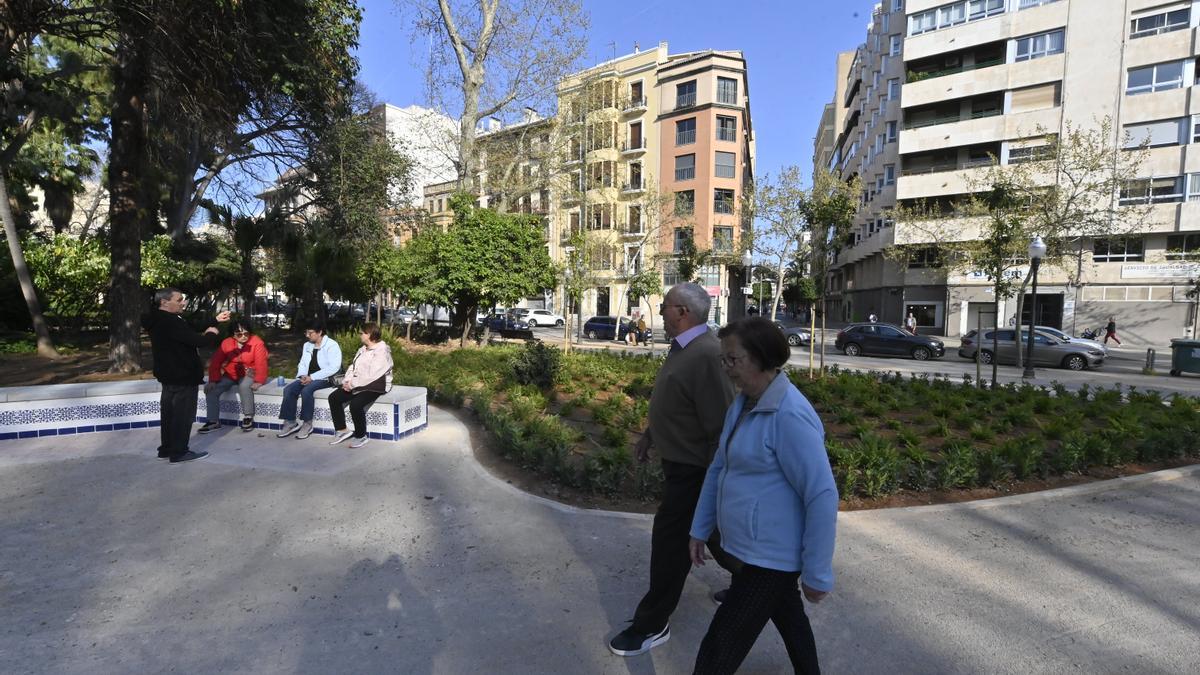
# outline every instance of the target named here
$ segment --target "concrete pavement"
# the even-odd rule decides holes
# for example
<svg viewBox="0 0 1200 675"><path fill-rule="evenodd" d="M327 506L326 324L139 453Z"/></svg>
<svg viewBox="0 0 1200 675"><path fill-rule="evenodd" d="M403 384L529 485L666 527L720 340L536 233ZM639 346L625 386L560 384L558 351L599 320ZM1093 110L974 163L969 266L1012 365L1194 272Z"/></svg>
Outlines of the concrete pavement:
<svg viewBox="0 0 1200 675"><path fill-rule="evenodd" d="M429 429L399 443L373 442L360 451L329 447L323 437L299 441L228 430L196 439L194 446L214 453L207 460L174 466L153 459L156 430L1 442L0 452L0 660L6 673L244 672L267 673L688 673L714 608L707 596L726 582L713 565L693 573L673 622L672 640L649 655L624 660L608 653L604 640L623 627L646 584L650 520L644 516L582 511L526 495L487 473L473 459L466 427L453 414L431 407ZM1200 513L1200 467L1116 482L970 504L841 514L839 525L836 592L811 612L826 673L1200 672L1200 576L1196 513ZM767 629L740 673L785 673L787 657L772 627Z"/></svg>

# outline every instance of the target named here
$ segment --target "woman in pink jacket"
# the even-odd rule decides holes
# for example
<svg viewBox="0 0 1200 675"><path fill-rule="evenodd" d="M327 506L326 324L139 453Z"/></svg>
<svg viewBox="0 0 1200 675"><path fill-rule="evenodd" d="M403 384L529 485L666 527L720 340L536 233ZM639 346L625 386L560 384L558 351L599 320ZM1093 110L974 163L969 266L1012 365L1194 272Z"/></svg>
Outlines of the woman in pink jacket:
<svg viewBox="0 0 1200 675"><path fill-rule="evenodd" d="M350 448L363 447L369 440L367 433L366 411L380 396L391 390L393 363L389 345L381 340L381 331L376 323L366 323L359 334L362 343L346 373L341 387L333 391L328 398L331 416L335 429L335 438L329 445L336 445L353 436ZM348 402L354 427L353 432L346 429L345 412L344 408Z"/></svg>

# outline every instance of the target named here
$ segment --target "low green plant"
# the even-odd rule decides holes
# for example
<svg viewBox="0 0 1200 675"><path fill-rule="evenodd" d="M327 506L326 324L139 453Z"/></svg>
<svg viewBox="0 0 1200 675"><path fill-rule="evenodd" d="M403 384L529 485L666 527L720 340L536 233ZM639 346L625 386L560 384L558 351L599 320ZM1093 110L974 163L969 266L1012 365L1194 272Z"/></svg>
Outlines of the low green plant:
<svg viewBox="0 0 1200 675"><path fill-rule="evenodd" d="M1009 439L997 447L998 454L1002 456L1011 470L1015 478L1020 479L1043 473L1044 451L1044 446L1038 438L1031 436L1026 436L1021 438Z"/></svg>
<svg viewBox="0 0 1200 675"><path fill-rule="evenodd" d="M964 488L974 486L978 479L978 471L974 449L967 443L963 441L952 441L943 448L941 455L941 460L937 465L935 472L938 487L943 489Z"/></svg>

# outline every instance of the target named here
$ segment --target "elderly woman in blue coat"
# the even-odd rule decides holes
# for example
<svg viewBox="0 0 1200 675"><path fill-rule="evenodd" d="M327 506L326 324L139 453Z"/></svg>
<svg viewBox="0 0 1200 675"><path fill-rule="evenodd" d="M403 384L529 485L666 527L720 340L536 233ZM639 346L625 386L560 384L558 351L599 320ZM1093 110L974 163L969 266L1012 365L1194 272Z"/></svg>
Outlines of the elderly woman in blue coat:
<svg viewBox="0 0 1200 675"><path fill-rule="evenodd" d="M705 543L716 528L720 532L724 549L744 563L712 621L698 653L694 673L734 673L740 665L769 619L778 628L796 674L820 672L814 636L800 596L815 604L834 588L832 565L838 504L838 495L824 445L823 424L812 406L781 370L791 353L782 332L766 318L754 317L729 324L720 330L723 368L740 392L727 412L719 447L709 468L691 527L690 555L694 565L704 565Z"/></svg>

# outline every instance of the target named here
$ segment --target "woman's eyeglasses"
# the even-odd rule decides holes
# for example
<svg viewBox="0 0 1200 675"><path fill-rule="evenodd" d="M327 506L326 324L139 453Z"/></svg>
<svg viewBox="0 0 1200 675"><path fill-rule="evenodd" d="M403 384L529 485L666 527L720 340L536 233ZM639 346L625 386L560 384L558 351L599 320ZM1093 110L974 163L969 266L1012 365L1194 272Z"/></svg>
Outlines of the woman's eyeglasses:
<svg viewBox="0 0 1200 675"><path fill-rule="evenodd" d="M234 331L233 334L236 338L237 337L249 335L249 331Z"/></svg>

